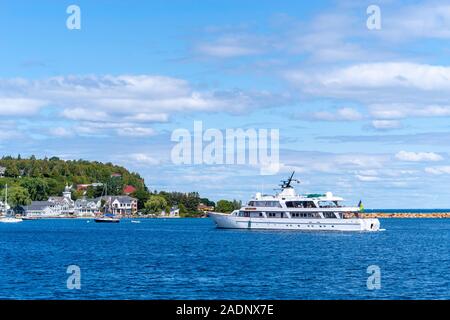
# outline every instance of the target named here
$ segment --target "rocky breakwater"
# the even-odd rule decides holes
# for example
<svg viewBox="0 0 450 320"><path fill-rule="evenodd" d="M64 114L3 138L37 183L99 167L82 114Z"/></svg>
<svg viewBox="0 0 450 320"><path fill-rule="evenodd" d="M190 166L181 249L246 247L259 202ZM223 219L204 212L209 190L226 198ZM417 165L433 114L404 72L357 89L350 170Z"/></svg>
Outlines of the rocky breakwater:
<svg viewBox="0 0 450 320"><path fill-rule="evenodd" d="M440 212L438 213L362 213L361 212L360 217L367 218L450 218L450 212Z"/></svg>

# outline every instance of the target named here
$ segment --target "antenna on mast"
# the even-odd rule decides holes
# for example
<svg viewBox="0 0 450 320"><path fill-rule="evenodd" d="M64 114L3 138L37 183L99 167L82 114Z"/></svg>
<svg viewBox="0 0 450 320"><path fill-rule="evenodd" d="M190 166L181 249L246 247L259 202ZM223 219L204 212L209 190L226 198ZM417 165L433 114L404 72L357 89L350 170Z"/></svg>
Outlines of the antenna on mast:
<svg viewBox="0 0 450 320"><path fill-rule="evenodd" d="M282 189L291 188L292 188L292 182L300 183L300 181L296 179L293 179L293 177L295 173L295 171L293 171L290 177L286 180L281 180L282 183L280 185Z"/></svg>

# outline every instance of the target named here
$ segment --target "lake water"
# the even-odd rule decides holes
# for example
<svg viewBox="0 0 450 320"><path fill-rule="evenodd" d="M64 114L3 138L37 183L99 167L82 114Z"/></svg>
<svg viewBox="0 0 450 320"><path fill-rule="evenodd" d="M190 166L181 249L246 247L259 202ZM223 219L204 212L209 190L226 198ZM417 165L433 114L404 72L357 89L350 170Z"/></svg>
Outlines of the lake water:
<svg viewBox="0 0 450 320"><path fill-rule="evenodd" d="M317 233L277 231L221 230L215 228L210 219L143 219L139 225L125 219L118 224L98 224L84 220L49 220L27 221L17 224L0 224L0 298L5 299L450 299L450 219L381 219L381 225L387 231L376 233ZM69 276L66 272L68 265L78 265L81 271L81 290L68 290L66 283ZM367 288L367 268L372 265L379 266L381 273L381 289L372 291Z"/></svg>

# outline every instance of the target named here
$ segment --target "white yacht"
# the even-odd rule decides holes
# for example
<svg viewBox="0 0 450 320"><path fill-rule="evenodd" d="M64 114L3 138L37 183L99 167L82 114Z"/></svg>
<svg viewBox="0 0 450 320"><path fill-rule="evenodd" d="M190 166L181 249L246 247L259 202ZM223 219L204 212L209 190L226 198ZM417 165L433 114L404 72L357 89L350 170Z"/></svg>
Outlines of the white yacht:
<svg viewBox="0 0 450 320"><path fill-rule="evenodd" d="M275 195L263 195L259 193L243 207L239 210L236 210L229 214L214 212L209 212L209 216L214 220L218 228L259 229L294 230L323 231L380 231L380 223L378 219L369 219L360 217L360 207L350 207L341 205L343 198L335 196L330 192L323 194L313 194L301 195L297 194L292 184L300 181L293 179L294 171L289 179L282 181L281 188L281 192Z"/></svg>

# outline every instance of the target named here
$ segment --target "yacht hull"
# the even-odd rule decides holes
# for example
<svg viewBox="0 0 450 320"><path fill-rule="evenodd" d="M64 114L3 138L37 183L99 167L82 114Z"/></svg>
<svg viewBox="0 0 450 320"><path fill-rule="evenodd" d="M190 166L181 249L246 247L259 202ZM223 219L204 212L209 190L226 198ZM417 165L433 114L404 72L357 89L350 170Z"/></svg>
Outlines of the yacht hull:
<svg viewBox="0 0 450 320"><path fill-rule="evenodd" d="M342 219L337 219L325 218L321 219L305 218L269 218L241 217L222 213L210 212L208 217L212 218L218 228L235 229L251 229L274 230L290 230L313 231L354 231L358 232L365 231L372 232L380 230L380 223L378 219L362 219L358 218Z"/></svg>

